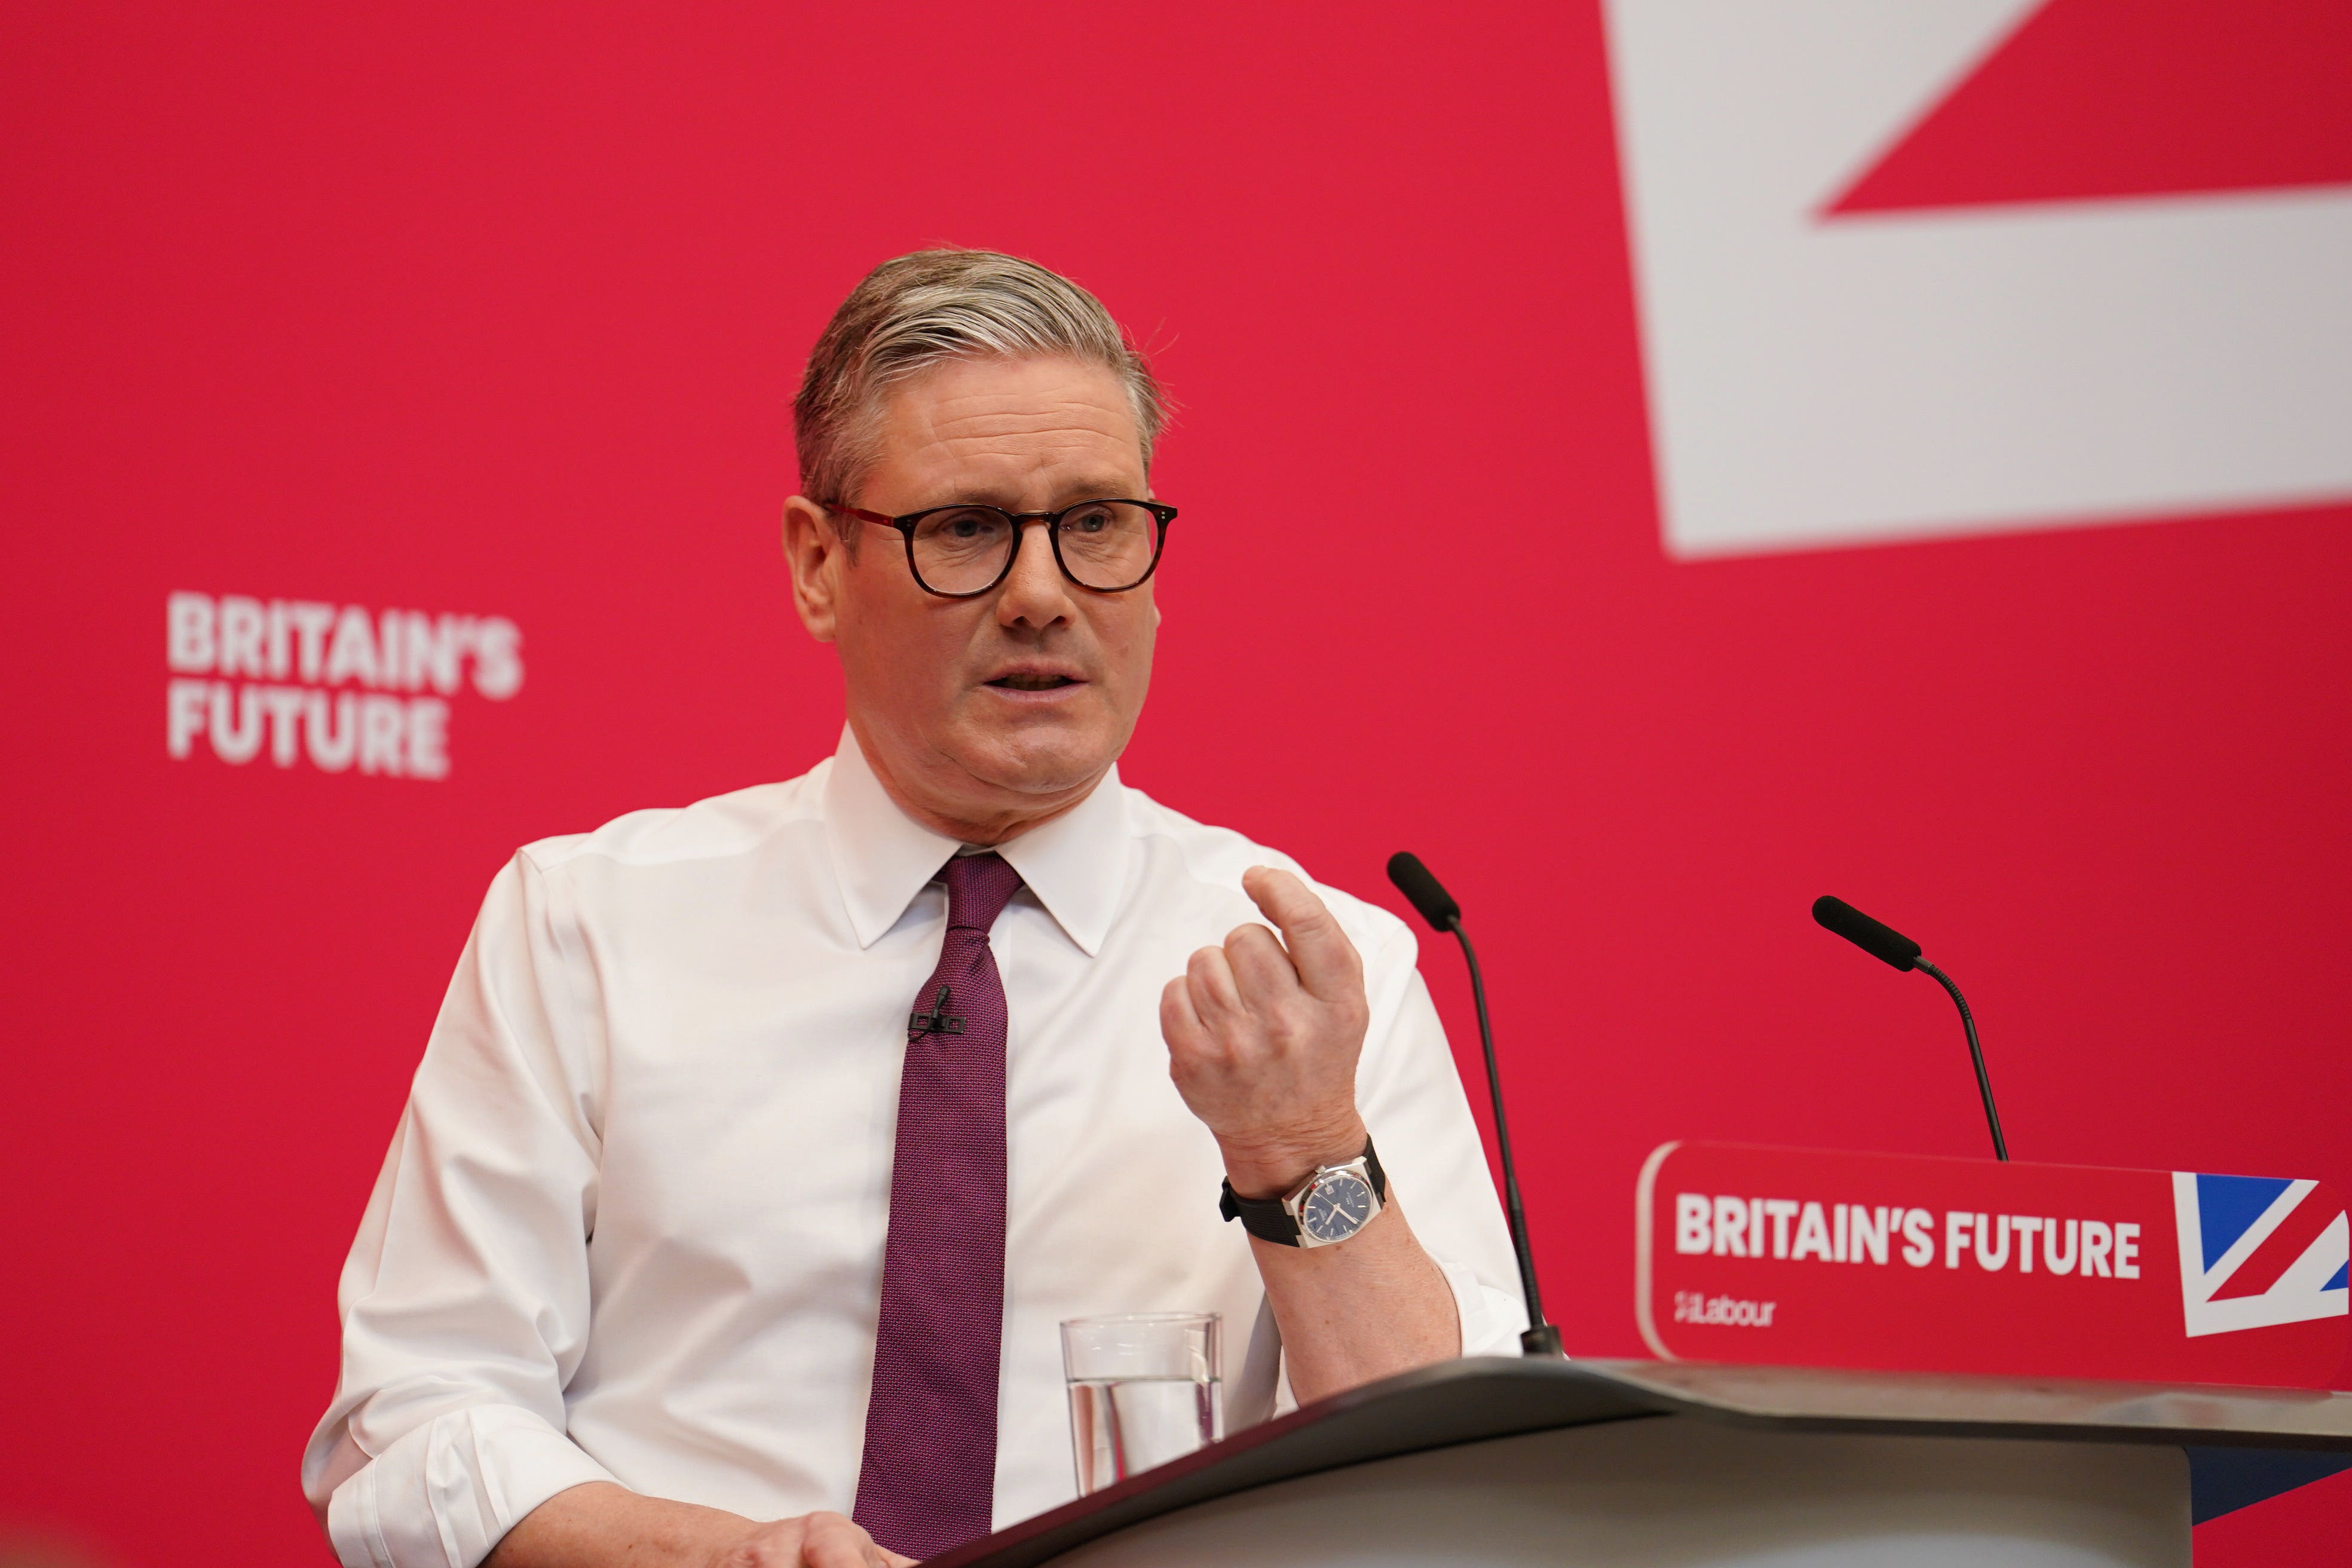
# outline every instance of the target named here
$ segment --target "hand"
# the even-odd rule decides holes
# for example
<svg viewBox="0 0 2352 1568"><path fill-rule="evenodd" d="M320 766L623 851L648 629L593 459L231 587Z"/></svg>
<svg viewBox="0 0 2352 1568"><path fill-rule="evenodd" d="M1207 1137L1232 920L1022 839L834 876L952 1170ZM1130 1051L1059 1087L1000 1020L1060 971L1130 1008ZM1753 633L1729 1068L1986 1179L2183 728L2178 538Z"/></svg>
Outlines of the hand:
<svg viewBox="0 0 2352 1568"><path fill-rule="evenodd" d="M715 1553L709 1568L912 1568L915 1561L878 1547L863 1529L843 1515L827 1511L756 1524L743 1537Z"/></svg>
<svg viewBox="0 0 2352 1568"><path fill-rule="evenodd" d="M1344 1163L1361 1153L1367 1135L1354 1100L1356 1068L1370 1018L1360 957L1323 902L1295 875L1262 866L1244 873L1243 888L1286 939L1255 923L1240 926L1219 946L1202 948L1163 992L1160 1015L1174 1081L1186 1104L1218 1139L1234 1188L1246 1197L1266 1197L1288 1191L1321 1165Z"/></svg>

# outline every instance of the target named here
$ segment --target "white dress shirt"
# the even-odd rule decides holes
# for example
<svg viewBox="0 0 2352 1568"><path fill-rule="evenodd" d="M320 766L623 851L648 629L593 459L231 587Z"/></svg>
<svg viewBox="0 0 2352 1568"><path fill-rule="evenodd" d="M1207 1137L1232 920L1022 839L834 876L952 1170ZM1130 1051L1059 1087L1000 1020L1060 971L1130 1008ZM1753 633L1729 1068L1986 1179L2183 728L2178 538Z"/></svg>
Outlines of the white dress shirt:
<svg viewBox="0 0 2352 1568"><path fill-rule="evenodd" d="M303 1485L347 1568L473 1568L529 1510L567 1487L596 1480L765 1519L852 1506L872 1368L906 1020L942 945L946 894L935 877L958 847L898 810L846 734L838 754L804 776L529 846L496 878L462 956L341 1279L341 1379L304 1458ZM1239 887L1244 870L1288 859L1159 805L1112 774L1082 805L1001 848L1025 882L990 937L1007 995L1007 1227L994 1518L999 1527L1071 1500L1075 1487L1057 1322L1090 1313L1215 1310L1224 1316L1228 1429L1270 1415L1278 1399L1279 1347L1244 1232L1219 1217L1220 1153L1171 1085L1157 1003L1192 952L1258 915ZM1506 1228L1455 1069L1402 921L1345 893L1318 889L1363 956L1372 1018L1359 1072L1359 1101L1397 1196L1455 1295L1465 1353L1509 1352L1523 1322Z"/></svg>

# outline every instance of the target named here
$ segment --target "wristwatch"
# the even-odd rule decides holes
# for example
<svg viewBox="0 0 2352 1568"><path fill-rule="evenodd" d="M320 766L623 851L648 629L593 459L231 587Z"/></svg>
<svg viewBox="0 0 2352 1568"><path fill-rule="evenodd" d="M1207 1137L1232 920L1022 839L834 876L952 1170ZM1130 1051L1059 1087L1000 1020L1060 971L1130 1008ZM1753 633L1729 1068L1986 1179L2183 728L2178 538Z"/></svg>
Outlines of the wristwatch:
<svg viewBox="0 0 2352 1568"><path fill-rule="evenodd" d="M1349 1240L1363 1229L1384 1205L1387 1183L1373 1145L1369 1139L1361 1156L1342 1164L1320 1167L1297 1190L1279 1198L1252 1199L1238 1196L1228 1179L1223 1184L1219 1209L1227 1221L1240 1219L1248 1234L1271 1243L1305 1248L1334 1245Z"/></svg>

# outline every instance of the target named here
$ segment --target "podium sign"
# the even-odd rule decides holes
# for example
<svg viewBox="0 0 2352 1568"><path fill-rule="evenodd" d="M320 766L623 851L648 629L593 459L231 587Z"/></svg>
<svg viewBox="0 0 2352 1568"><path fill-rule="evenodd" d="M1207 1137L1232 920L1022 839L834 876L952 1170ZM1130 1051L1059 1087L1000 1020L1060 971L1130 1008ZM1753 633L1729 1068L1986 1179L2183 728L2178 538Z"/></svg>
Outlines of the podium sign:
<svg viewBox="0 0 2352 1568"><path fill-rule="evenodd" d="M2344 1201L2314 1181L1671 1142L1644 1162L1637 1194L1637 1317L1649 1349L1667 1360L2325 1388L2342 1368L2352 1333L2347 1310L2347 1223Z"/></svg>

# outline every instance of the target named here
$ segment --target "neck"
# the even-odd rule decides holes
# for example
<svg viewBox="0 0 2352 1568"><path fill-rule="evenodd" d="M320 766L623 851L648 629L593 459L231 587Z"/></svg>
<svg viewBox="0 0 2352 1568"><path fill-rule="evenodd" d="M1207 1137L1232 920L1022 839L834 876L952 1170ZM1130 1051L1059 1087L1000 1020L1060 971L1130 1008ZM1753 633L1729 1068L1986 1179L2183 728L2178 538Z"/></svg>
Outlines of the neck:
<svg viewBox="0 0 2352 1568"><path fill-rule="evenodd" d="M941 765L970 789L968 795L923 784L930 784L914 770L898 768L884 749L874 744L865 727L853 718L850 725L867 765L895 805L927 830L971 845L996 847L1073 809L1088 796L1108 773L1108 767L1075 785L1034 795L1022 794L979 781L950 761Z"/></svg>

